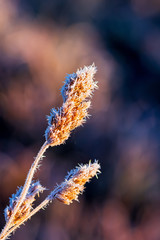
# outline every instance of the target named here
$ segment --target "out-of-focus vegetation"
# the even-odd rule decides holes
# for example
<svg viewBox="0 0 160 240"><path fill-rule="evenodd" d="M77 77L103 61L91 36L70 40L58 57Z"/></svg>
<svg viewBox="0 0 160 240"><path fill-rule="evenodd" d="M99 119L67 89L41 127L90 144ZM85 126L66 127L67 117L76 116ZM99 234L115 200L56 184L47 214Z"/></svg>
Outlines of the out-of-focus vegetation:
<svg viewBox="0 0 160 240"><path fill-rule="evenodd" d="M95 62L98 68L96 77L99 82L99 90L95 92L92 104L91 117L84 126L75 131L65 145L49 149L40 172L37 176L42 184L50 188L57 182L61 182L66 172L81 162L85 163L94 158L98 159L102 167L102 173L97 181L93 181L87 186L85 194L80 198L80 202L67 206L57 202L38 214L15 234L11 239L36 240L48 239L65 240L73 239L78 240L156 240L160 239L160 142L160 15L160 2L156 0L151 1L147 0L86 0L69 1L49 0L44 1L28 0L17 1L1 0L0 7L0 148L0 226L4 226L3 210L8 203L9 196L15 191L16 187L23 184L27 172L37 151L42 144L44 131L47 125L45 117L52 106L61 106L62 100L59 92L66 73L71 73L79 67Z"/></svg>

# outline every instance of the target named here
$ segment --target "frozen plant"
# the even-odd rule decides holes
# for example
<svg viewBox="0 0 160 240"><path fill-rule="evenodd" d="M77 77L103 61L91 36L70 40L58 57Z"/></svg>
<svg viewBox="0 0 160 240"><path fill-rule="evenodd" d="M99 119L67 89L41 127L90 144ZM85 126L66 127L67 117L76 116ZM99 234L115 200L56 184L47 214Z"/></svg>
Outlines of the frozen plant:
<svg viewBox="0 0 160 240"><path fill-rule="evenodd" d="M30 168L23 187L19 187L16 193L12 195L9 202L9 206L6 207L4 211L5 219L6 223L0 235L0 240L3 240L9 237L11 233L17 229L22 224L37 212L55 199L57 199L65 204L69 205L74 200L78 200L78 195L83 192L85 183L89 181L93 177L100 173L100 166L97 161L84 165L80 165L76 168L70 171L61 184L55 187L53 191L47 196L45 200L40 203L37 207L33 208L33 202L36 200L35 197L44 191L45 187L41 186L40 181L33 181L33 177L35 173L36 169L38 169L39 163L42 159L44 153L48 147L63 144L68 138L72 130L83 124L88 116L88 109L91 103L90 99L94 91L97 87L97 82L94 81L94 76L96 72L96 68L94 64L79 70L75 73L67 75L64 85L61 92L63 97L63 105L58 109L51 109L51 114L47 117L48 121L48 126L45 132L45 141Z"/></svg>

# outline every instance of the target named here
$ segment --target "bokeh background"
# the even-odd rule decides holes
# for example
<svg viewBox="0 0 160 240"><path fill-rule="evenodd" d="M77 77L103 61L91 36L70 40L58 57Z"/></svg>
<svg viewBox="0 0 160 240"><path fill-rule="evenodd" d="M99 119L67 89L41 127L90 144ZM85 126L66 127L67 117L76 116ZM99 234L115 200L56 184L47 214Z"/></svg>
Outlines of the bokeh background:
<svg viewBox="0 0 160 240"><path fill-rule="evenodd" d="M95 92L90 110L91 116L87 123L75 130L65 145L51 148L47 152L42 166L36 176L47 189L52 189L56 184L61 182L67 172L79 163L87 163L91 159L98 159L102 168L102 173L98 179L93 179L86 187L85 193L80 198L80 203L75 202L68 207L57 201L51 204L45 211L41 211L23 226L12 236L12 240L41 240L45 239L50 240L160 240L160 0L54 0L0 0L0 6L0 220L0 227L4 225L3 210L8 203L9 196L16 191L16 187L22 185L32 162L44 140L44 131L47 126L46 117L52 107L59 107L62 103L60 92L66 73L75 72L77 68L95 63L98 69L96 78L99 82L99 90ZM44 198L46 193L38 201Z"/></svg>

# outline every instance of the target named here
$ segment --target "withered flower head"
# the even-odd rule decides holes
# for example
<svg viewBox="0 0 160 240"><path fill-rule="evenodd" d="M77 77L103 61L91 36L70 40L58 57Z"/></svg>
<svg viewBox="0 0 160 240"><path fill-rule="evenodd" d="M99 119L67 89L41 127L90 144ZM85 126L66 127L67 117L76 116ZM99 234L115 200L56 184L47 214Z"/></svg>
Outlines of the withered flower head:
<svg viewBox="0 0 160 240"><path fill-rule="evenodd" d="M94 90L97 86L97 82L94 81L94 76L96 72L96 68L94 64L79 70L75 73L71 74L66 77L65 83L63 87L61 92L63 97L63 103L62 107L57 110L53 108L51 111L50 116L48 116L48 126L46 130L45 135L47 142L52 146L59 145L63 143L70 136L70 132L77 127L84 123L86 118L88 115L88 108L90 107L91 101L88 99L91 97Z"/></svg>
<svg viewBox="0 0 160 240"><path fill-rule="evenodd" d="M25 199L24 200L19 210L16 214L14 218L13 223L16 224L24 217L25 217L29 214L32 209L32 205L35 200L36 195L38 195L45 190L44 186L43 188L39 181L35 181L37 182L32 182L29 189ZM4 214L6 222L7 222L12 214L14 208L17 202L22 191L22 187L23 186L19 187L16 193L11 195L13 196L11 197L9 202L9 206L6 207L4 211Z"/></svg>
<svg viewBox="0 0 160 240"><path fill-rule="evenodd" d="M96 160L93 164L91 163L85 165L81 165L78 167L70 171L66 177L65 176L65 181L63 182L59 185L56 188L50 195L50 199L56 198L57 199L65 204L69 205L73 200L77 200L78 202L78 195L82 193L83 192L85 183L89 181L92 177L97 176L98 173L100 173L100 165Z"/></svg>

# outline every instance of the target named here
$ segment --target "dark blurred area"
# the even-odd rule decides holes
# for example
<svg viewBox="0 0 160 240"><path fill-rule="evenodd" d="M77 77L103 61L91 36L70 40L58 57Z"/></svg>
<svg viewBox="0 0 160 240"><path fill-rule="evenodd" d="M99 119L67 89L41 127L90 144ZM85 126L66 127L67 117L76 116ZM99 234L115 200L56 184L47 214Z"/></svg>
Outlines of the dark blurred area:
<svg viewBox="0 0 160 240"><path fill-rule="evenodd" d="M44 131L47 126L46 117L52 107L58 107L62 105L62 99L60 92L66 73L75 72L78 68L95 63L98 69L96 78L99 82L99 90L95 92L90 111L91 116L85 125L75 130L65 145L48 149L42 166L36 176L47 189L53 189L56 183L60 183L67 172L79 163L87 163L91 159L99 159L102 173L98 179L93 179L86 187L85 193L80 198L80 203L74 202L70 207L55 201L44 211L38 213L10 238L18 240L40 240L44 239L71 240L160 240L160 101L160 0L79 0L75 1L71 0L0 0L0 6L0 168L0 225L2 229L4 222L3 210L8 203L9 196L16 191L16 187L22 185L32 162L44 140ZM42 200L47 194L46 192L38 201Z"/></svg>

